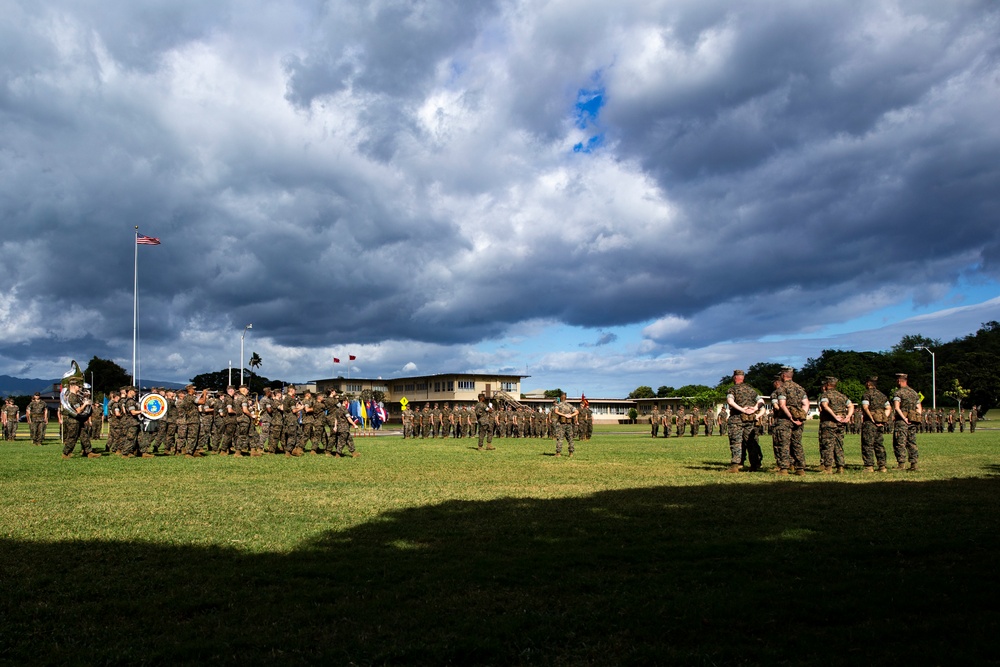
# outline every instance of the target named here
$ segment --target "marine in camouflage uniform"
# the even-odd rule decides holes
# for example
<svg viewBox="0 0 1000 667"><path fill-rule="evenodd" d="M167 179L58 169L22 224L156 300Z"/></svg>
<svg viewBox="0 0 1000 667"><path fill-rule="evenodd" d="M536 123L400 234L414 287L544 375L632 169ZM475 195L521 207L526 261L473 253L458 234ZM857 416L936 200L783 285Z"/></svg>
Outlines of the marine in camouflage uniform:
<svg viewBox="0 0 1000 667"><path fill-rule="evenodd" d="M183 435L180 421L178 425L177 444L178 451L183 450L186 458L193 458L200 455L197 451L198 440L200 424L197 404L195 396L195 388L193 384L188 384L184 392L177 400L179 417L183 422Z"/></svg>
<svg viewBox="0 0 1000 667"><path fill-rule="evenodd" d="M123 433L122 454L126 457L134 457L137 453L140 424L139 417L141 414L136 396L136 391L135 387L128 387L121 390L126 393L126 397L122 407L123 411Z"/></svg>
<svg viewBox="0 0 1000 667"><path fill-rule="evenodd" d="M474 407L474 413L478 426L478 450L483 450L484 446L484 439L486 442L486 449L493 450L494 448L492 444L493 435L492 418L491 409L486 400L485 394L479 394L477 403Z"/></svg>
<svg viewBox="0 0 1000 667"><path fill-rule="evenodd" d="M211 440L214 433L214 422L217 416L217 399L209 394L208 389L204 389L196 400L199 421L198 444L198 451L203 453L211 451L218 445Z"/></svg>
<svg viewBox="0 0 1000 667"><path fill-rule="evenodd" d="M257 447L262 454L270 444L269 440L271 436L271 428L273 408L272 391L270 387L264 387L264 396L259 399L259 407L260 411L259 415L260 431Z"/></svg>
<svg viewBox="0 0 1000 667"><path fill-rule="evenodd" d="M300 447L305 453L307 442L311 444L313 453L317 448L317 436L316 401L311 391L307 390L303 393L301 401L302 409L302 429L300 439Z"/></svg>
<svg viewBox="0 0 1000 667"><path fill-rule="evenodd" d="M886 472L886 452L883 442L883 435L888 412L890 405L888 397L877 389L877 376L871 376L866 381L866 390L862 397L860 413L862 417L861 440L861 451L864 468L866 472L873 472L877 464L879 472Z"/></svg>
<svg viewBox="0 0 1000 667"><path fill-rule="evenodd" d="M784 467L788 470L794 469L796 475L804 476L806 463L802 439L804 424L808 416L808 398L804 389L793 380L794 369L786 366L782 368L780 376L781 382L778 398L778 408L775 415L774 437L780 441L780 448L783 456L788 455L790 459Z"/></svg>
<svg viewBox="0 0 1000 667"><path fill-rule="evenodd" d="M28 405L26 410L27 420L29 424L30 435L33 445L40 446L44 443L46 425L48 422L48 410L45 402L41 400L40 393L35 393L32 400Z"/></svg>
<svg viewBox="0 0 1000 667"><path fill-rule="evenodd" d="M344 400L337 410L335 427L337 435L336 442L336 455L343 458L345 447L352 457L358 457L359 455L355 448L352 431L356 423L354 419L349 413L349 404L347 400Z"/></svg>
<svg viewBox="0 0 1000 667"><path fill-rule="evenodd" d="M854 406L847 396L836 390L838 379L834 377L826 377L823 384L823 391L819 398L820 417L819 432L819 445L822 473L831 474L835 465L837 474L844 473L845 463L843 446L846 424L850 422L853 416Z"/></svg>
<svg viewBox="0 0 1000 667"><path fill-rule="evenodd" d="M750 472L759 470L762 463L762 453L757 439L755 415L758 408L764 403L756 389L744 383L745 373L738 369L733 372L733 385L728 392L726 401L730 411L728 431L731 453L731 459L728 472L739 473L745 451L750 462Z"/></svg>
<svg viewBox="0 0 1000 667"><path fill-rule="evenodd" d="M231 385L227 387L226 395L220 396L220 410L222 417L222 429L220 435L218 454L223 455L228 455L230 450L233 446L236 433L238 415L235 404L236 390L235 386Z"/></svg>
<svg viewBox="0 0 1000 667"><path fill-rule="evenodd" d="M896 373L898 387L893 391L890 400L893 410L894 422L893 447L898 469L904 469L908 458L910 465L910 470L917 471L919 454L916 439L916 423L920 420L922 409L918 393L908 386L908 376L904 373Z"/></svg>
<svg viewBox="0 0 1000 667"><path fill-rule="evenodd" d="M280 392L273 395L271 404L272 408L270 429L267 453L275 454L283 451L284 437L284 413L283 400L284 396Z"/></svg>
<svg viewBox="0 0 1000 667"><path fill-rule="evenodd" d="M19 409L15 403L13 398L7 398L3 410L3 434L4 440L11 441L16 440L16 435L19 418Z"/></svg>
<svg viewBox="0 0 1000 667"><path fill-rule="evenodd" d="M578 417L578 410L567 402L565 393L564 392L556 402L550 414L552 421L554 433L556 441L556 451L555 456L561 456L563 438L567 441L568 455L572 456L575 450L573 440L573 421Z"/></svg>
<svg viewBox="0 0 1000 667"><path fill-rule="evenodd" d="M299 413L303 410L303 406L295 394L294 386L287 387L287 393L282 402L284 411L284 444L285 456L300 456L304 453L301 447L301 438L299 422Z"/></svg>
<svg viewBox="0 0 1000 667"><path fill-rule="evenodd" d="M250 432L252 423L251 406L249 396L249 388L243 384L233 398L233 409L236 414L236 423L233 455L238 458L242 458L250 453Z"/></svg>
<svg viewBox="0 0 1000 667"><path fill-rule="evenodd" d="M81 384L79 380L70 378L65 400L70 409L63 406L60 408L62 417L64 441L62 453L62 459L70 459L79 440L84 458L100 458L100 455L92 451L89 437L82 432L82 422L86 420L93 407L86 402L79 392Z"/></svg>

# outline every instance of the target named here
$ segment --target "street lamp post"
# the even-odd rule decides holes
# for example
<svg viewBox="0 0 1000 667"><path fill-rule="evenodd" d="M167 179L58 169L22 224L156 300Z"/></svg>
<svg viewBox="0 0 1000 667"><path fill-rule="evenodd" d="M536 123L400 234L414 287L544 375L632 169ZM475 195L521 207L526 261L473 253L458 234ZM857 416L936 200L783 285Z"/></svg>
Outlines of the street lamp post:
<svg viewBox="0 0 1000 667"><path fill-rule="evenodd" d="M935 353L926 346L918 346L914 349L927 351L932 357L932 405L934 410L936 410L936 362Z"/></svg>
<svg viewBox="0 0 1000 667"><path fill-rule="evenodd" d="M243 371L244 361L244 340L247 329L252 329L252 323L245 326L241 336L240 368L240 386L244 385Z"/></svg>

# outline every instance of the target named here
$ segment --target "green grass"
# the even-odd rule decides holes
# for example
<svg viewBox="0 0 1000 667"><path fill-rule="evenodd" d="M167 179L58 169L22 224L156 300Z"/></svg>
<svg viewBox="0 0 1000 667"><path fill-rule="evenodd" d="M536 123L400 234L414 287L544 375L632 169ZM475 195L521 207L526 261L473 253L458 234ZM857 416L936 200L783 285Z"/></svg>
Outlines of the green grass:
<svg viewBox="0 0 1000 667"><path fill-rule="evenodd" d="M858 437L847 437L848 474L782 479L765 473L725 475L729 448L721 436L651 440L644 427L600 427L597 439L579 444L574 459L554 459L550 440L500 440L496 452L476 452L472 440L404 441L398 438L357 438L361 458L184 458L60 460L58 444L0 443L0 657L4 663L146 663L519 664L952 664L996 662L992 639L1000 621L994 557L997 552L1000 431L918 436L922 471L867 474L861 470ZM806 435L808 461L818 463L815 423ZM763 438L766 465L771 462L769 438Z"/></svg>

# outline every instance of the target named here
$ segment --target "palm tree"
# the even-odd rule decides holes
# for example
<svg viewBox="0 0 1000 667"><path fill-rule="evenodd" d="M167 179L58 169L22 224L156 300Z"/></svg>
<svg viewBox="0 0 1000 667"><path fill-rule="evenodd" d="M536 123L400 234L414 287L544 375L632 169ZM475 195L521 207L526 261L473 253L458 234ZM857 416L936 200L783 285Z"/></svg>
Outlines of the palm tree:
<svg viewBox="0 0 1000 667"><path fill-rule="evenodd" d="M262 359L256 352L252 352L251 358L248 363L251 369L256 369L258 370L262 363ZM251 372L253 376L253 371L251 371Z"/></svg>

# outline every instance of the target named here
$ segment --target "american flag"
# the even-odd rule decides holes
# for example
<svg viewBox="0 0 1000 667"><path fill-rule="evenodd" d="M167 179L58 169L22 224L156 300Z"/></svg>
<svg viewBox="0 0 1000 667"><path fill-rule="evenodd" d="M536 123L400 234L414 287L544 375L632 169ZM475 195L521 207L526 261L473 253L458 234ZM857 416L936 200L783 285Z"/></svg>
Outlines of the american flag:
<svg viewBox="0 0 1000 667"><path fill-rule="evenodd" d="M160 239L139 234L136 237L136 244L153 245L160 245Z"/></svg>

